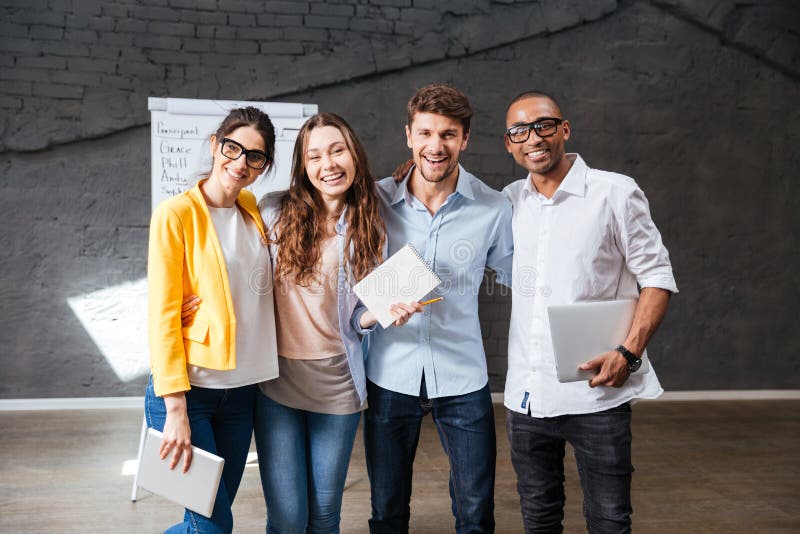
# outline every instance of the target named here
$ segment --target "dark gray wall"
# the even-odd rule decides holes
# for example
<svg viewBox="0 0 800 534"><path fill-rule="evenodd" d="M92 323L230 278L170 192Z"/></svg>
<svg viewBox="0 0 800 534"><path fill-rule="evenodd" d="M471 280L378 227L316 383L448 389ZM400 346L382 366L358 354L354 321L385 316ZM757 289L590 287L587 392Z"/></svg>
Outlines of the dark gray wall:
<svg viewBox="0 0 800 534"><path fill-rule="evenodd" d="M0 214L0 365L3 370L0 397L141 395L145 378L120 382L68 307L65 299L144 276L149 208L149 136L146 96L312 101L349 119L367 146L376 175L384 175L408 155L403 134L405 102L417 87L435 81L451 81L469 95L477 112L464 165L497 189L522 175L501 145L505 105L519 91L536 87L558 95L574 130L568 149L580 152L591 166L630 174L642 185L670 253L680 291L650 349L663 383L667 389L800 388L800 336L797 332L800 207L792 173L800 164L800 56L800 11L791 0L738 3L731 1L495 1L343 0L338 2L214 0L0 0L0 107L4 111L0 123ZM491 285L481 296L481 315L493 389L503 389L510 297Z"/></svg>

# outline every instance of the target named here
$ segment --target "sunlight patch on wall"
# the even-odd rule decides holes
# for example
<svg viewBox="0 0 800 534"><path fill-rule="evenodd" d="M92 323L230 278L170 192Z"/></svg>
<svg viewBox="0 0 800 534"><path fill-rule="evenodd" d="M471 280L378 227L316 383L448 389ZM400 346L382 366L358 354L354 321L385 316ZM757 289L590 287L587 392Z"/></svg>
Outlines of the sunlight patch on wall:
<svg viewBox="0 0 800 534"><path fill-rule="evenodd" d="M147 286L146 277L142 279L125 283L67 299L68 304L119 379L127 382L149 374L149 359L147 343Z"/></svg>

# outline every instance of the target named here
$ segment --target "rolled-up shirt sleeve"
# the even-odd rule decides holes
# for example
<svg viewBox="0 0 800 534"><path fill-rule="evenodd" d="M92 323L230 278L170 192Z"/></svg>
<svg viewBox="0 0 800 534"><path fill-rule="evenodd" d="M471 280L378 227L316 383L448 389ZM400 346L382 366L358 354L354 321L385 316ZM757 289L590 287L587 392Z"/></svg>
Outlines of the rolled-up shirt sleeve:
<svg viewBox="0 0 800 534"><path fill-rule="evenodd" d="M662 241L661 235L654 223L651 216L647 199L641 189L635 187L627 197L622 215L619 220L619 234L620 244L628 269L635 277L638 284L641 288L650 287L660 288L674 293L678 292L670 261L668 252Z"/></svg>
<svg viewBox="0 0 800 534"><path fill-rule="evenodd" d="M360 323L361 317L367 310L366 306L365 306L359 301L358 305L355 308L351 317L351 327L355 330L357 334L364 336L369 334L375 330L377 323L375 323L368 327L362 327Z"/></svg>

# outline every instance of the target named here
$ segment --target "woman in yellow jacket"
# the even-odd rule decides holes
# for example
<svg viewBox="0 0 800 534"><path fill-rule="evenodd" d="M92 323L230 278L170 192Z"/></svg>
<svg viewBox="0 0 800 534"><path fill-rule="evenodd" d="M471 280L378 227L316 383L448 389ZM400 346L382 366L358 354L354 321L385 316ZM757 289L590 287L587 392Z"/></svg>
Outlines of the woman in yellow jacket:
<svg viewBox="0 0 800 534"><path fill-rule="evenodd" d="M148 261L149 309L149 335L152 375L145 395L145 413L149 426L164 431L161 458L171 457L171 469L181 463L185 473L192 461L191 444L223 457L225 464L212 516L208 518L186 509L183 523L171 527L167 532L232 532L231 506L242 476L252 434L254 402L258 383L278 376L271 266L263 225L254 196L243 188L253 183L274 162L275 130L268 116L254 107L232 110L209 140L213 166L208 177L186 192L161 203L151 218ZM183 295L203 295L204 302L188 326L182 327L181 314Z"/></svg>

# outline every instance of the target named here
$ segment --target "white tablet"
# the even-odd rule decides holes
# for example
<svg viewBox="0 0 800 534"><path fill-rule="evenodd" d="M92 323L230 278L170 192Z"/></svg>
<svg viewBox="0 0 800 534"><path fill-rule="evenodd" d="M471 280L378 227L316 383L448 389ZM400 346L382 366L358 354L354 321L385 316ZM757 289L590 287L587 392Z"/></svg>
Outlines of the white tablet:
<svg viewBox="0 0 800 534"><path fill-rule="evenodd" d="M589 380L596 374L592 371L579 370L580 365L603 353L610 351L623 343L629 332L638 300L624 300L589 302L580 302L571 304L548 306L548 312L558 380L562 382ZM650 371L649 361L645 351L642 357L642 364L636 374L644 374Z"/></svg>
<svg viewBox="0 0 800 534"><path fill-rule="evenodd" d="M140 461L138 483L141 488L166 498L206 517L211 517L224 465L225 459L193 446L193 460L187 473L182 473L183 457L172 471L168 468L172 455L168 455L164 460L160 460L159 449L163 436L162 432L148 427Z"/></svg>

